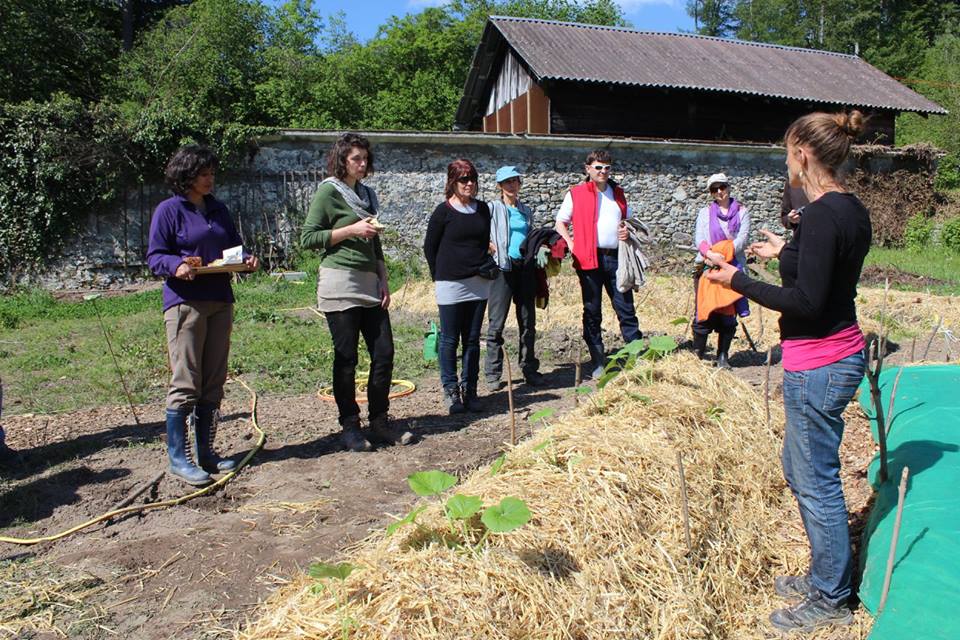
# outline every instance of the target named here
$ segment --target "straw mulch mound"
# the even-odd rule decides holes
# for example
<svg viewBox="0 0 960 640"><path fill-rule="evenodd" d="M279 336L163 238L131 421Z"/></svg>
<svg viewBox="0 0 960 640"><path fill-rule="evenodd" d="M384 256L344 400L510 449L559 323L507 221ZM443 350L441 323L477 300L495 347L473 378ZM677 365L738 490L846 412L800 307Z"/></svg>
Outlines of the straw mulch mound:
<svg viewBox="0 0 960 640"><path fill-rule="evenodd" d="M485 548L476 553L439 543L447 525L435 500L421 518L430 534L409 526L390 538L377 534L358 546L345 558L360 568L345 581L346 608L338 613L335 589L318 591L309 577L302 577L275 595L241 637L251 640L341 637L341 615L354 619L351 637L392 639L467 638L607 639L612 638L761 638L773 636L765 620L770 610L783 603L771 597L773 576L802 570L806 561L806 546L788 542L802 537L793 501L782 481L778 456L779 434L766 426L763 398L731 375L707 370L684 352L655 365L625 373L599 394L513 450L498 475L482 468L451 490L482 497L488 506L509 495L525 499L533 515L531 522L509 534L492 536ZM689 497L691 548L686 543L677 453L682 454ZM820 634L820 638L863 638L869 623L861 613L855 625L838 635ZM773 405L772 425L782 424L782 411Z"/></svg>
<svg viewBox="0 0 960 640"><path fill-rule="evenodd" d="M906 291L889 290L884 312L884 289L860 286L857 303L859 320L865 332L879 333L881 313L885 315L888 335L910 338L916 336L919 342L933 330L942 319L942 326L960 333L960 301L953 297ZM678 318L692 319L693 313L692 278L677 276L653 276L634 297L642 330L682 336L686 328L683 324L672 324ZM550 300L547 308L538 312L537 324L540 329L568 330L579 336L581 329L582 306L579 285L569 265L564 265L562 274L550 280ZM432 281L417 281L408 284L393 295L394 309L434 318L437 314ZM780 314L752 304L750 316L744 321L751 336L759 348L764 349L779 342L777 322ZM609 302L605 302L603 330L618 337L619 331L616 317ZM516 326L512 314L508 314L508 326Z"/></svg>

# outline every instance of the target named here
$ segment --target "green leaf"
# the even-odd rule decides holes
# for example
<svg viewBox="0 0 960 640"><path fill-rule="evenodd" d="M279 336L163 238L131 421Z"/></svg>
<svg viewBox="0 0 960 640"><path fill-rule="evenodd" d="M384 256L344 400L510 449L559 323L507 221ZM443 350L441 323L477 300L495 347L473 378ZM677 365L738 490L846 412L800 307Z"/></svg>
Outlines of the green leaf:
<svg viewBox="0 0 960 640"><path fill-rule="evenodd" d="M448 516L454 519L463 520L470 518L480 510L483 506L482 500L478 497L461 494L456 494L447 501L446 505L446 509Z"/></svg>
<svg viewBox="0 0 960 640"><path fill-rule="evenodd" d="M689 323L689 319L685 317L679 317L672 320L669 324L676 326L681 325L685 325Z"/></svg>
<svg viewBox="0 0 960 640"><path fill-rule="evenodd" d="M534 447L532 451L537 452L544 450L549 446L553 444L552 439L548 438L542 442Z"/></svg>
<svg viewBox="0 0 960 640"><path fill-rule="evenodd" d="M339 564L319 562L311 564L308 569L308 574L315 579L322 579L333 578L341 580L345 580L356 569L355 565L347 562L337 563Z"/></svg>
<svg viewBox="0 0 960 640"><path fill-rule="evenodd" d="M556 410L550 407L547 407L542 409L535 412L528 417L528 421L534 421L543 420L547 418L551 417L555 414Z"/></svg>
<svg viewBox="0 0 960 640"><path fill-rule="evenodd" d="M502 454L492 463L490 471L490 475L493 476L499 472L503 466L506 460L506 454Z"/></svg>
<svg viewBox="0 0 960 640"><path fill-rule="evenodd" d="M456 477L447 473L437 470L412 473L407 479L410 488L419 496L431 496L438 495L455 485L458 482Z"/></svg>
<svg viewBox="0 0 960 640"><path fill-rule="evenodd" d="M647 343L645 339L638 339L633 341L632 341L623 347L622 351L626 352L627 354L634 355L638 354L647 349Z"/></svg>
<svg viewBox="0 0 960 640"><path fill-rule="evenodd" d="M391 536L400 528L406 525L415 523L417 518L426 508L426 506L422 506L416 508L411 511L403 518L387 526L386 531L387 536Z"/></svg>
<svg viewBox="0 0 960 640"><path fill-rule="evenodd" d="M578 395L587 395L593 392L593 388L585 385L581 385L573 389L574 393Z"/></svg>
<svg viewBox="0 0 960 640"><path fill-rule="evenodd" d="M677 349L677 344L673 337L667 336L655 336L650 339L650 349L662 354L671 352Z"/></svg>
<svg viewBox="0 0 960 640"><path fill-rule="evenodd" d="M609 382L617 376L621 372L617 371L609 372L605 373L598 379L597 384L598 389L603 389L606 385Z"/></svg>
<svg viewBox="0 0 960 640"><path fill-rule="evenodd" d="M486 527L493 533L507 533L527 523L531 518L531 514L525 502L515 497L506 497L499 504L485 509L480 519Z"/></svg>

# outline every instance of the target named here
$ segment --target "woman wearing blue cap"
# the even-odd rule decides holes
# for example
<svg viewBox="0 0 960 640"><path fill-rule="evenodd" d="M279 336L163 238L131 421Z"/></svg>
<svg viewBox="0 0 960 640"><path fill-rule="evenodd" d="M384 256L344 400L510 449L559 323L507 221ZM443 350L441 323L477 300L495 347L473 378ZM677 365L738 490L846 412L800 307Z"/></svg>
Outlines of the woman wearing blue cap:
<svg viewBox="0 0 960 640"><path fill-rule="evenodd" d="M535 309L536 281L533 261L523 261L520 250L533 226L533 214L529 207L518 200L522 179L515 166L503 166L496 171L495 178L501 192L501 197L488 203L491 214L490 234L500 272L491 285L488 301L488 326L486 339L485 380L489 391L501 390L505 383L501 380L503 365L503 330L511 303L514 304L520 340L518 359L525 381L532 386L541 386L544 380L538 371L539 363L535 355L536 323Z"/></svg>

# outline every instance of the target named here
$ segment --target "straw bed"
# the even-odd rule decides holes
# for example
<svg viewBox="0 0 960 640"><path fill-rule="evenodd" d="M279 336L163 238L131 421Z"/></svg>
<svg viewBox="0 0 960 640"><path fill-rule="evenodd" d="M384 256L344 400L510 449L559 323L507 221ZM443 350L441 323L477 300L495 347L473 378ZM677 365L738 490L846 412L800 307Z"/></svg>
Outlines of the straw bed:
<svg viewBox="0 0 960 640"><path fill-rule="evenodd" d="M779 434L765 428L763 400L749 386L727 374L706 369L689 354L679 354L651 368L625 374L563 418L511 451L500 473L491 477L488 469L480 469L451 491L480 496L488 506L509 495L525 499L534 517L525 527L492 539L480 553L451 548L435 540L447 527L437 500L419 519L433 534L424 535L410 525L389 538L379 534L358 545L347 559L359 567L345 582L346 609L340 614L336 601L337 585L317 593L312 579L305 576L273 596L241 638L340 638L342 614L355 620L350 637L405 639L446 638L675 638L762 638L771 635L764 618L780 601L770 600L774 575L803 569L807 550L787 545L779 533L787 521L798 521L793 501L783 485L778 458ZM682 452L689 495L692 553L686 547L676 452ZM848 637L863 637L863 620L858 625ZM778 407L773 424L783 423Z"/></svg>
<svg viewBox="0 0 960 640"><path fill-rule="evenodd" d="M960 333L960 304L952 297L905 291L889 290L885 311L888 335L911 337L915 335L923 337L936 327L938 318L942 319L944 327ZM678 318L692 319L693 314L692 278L676 276L654 276L634 297L641 328L646 332L652 331L674 335L684 334L685 326L671 323ZM582 304L577 277L565 266L562 274L550 280L550 300L547 309L538 310L538 330L568 330L578 337L581 329ZM435 318L437 313L432 282L411 282L394 295L395 309ZM751 315L743 320L759 349L765 349L779 342L778 313L751 304ZM883 287L875 288L859 286L857 302L858 318L865 332L879 333L884 296ZM619 337L619 326L609 302L604 302L603 326L605 333ZM507 326L515 327L515 319L508 313ZM745 340L742 331L738 331L738 340Z"/></svg>

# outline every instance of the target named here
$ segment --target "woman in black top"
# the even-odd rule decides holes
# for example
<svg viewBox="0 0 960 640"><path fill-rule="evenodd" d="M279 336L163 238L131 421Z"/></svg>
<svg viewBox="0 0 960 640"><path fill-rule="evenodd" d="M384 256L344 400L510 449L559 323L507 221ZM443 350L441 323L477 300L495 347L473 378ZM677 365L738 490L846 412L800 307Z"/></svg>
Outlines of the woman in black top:
<svg viewBox="0 0 960 640"><path fill-rule="evenodd" d="M458 159L448 165L445 200L435 208L428 223L423 247L435 288L440 320L439 358L440 376L449 413L461 413L465 410L477 411L481 409L477 397L477 385L479 373L480 334L492 279L497 275L496 265L490 257L490 213L487 203L475 199L478 189L478 172L470 160ZM460 378L458 383L456 365L457 346L461 340L463 344Z"/></svg>
<svg viewBox="0 0 960 640"><path fill-rule="evenodd" d="M851 623L852 615L846 604L851 594L852 558L838 452L844 428L842 414L862 379L864 371L864 339L856 320L856 285L872 238L869 213L855 195L847 192L837 172L848 155L851 142L863 127L863 116L857 110L849 114L812 113L792 123L785 136L790 186L802 188L809 202L789 244L766 230L767 241L751 244L751 252L762 258L778 257L782 287L753 280L724 262L706 275L780 314L784 374L783 391L786 419L782 457L784 475L796 499L811 548L810 570L806 575L777 577L773 586L779 595L800 600L796 605L774 611L769 618L777 629L810 631L820 626Z"/></svg>

